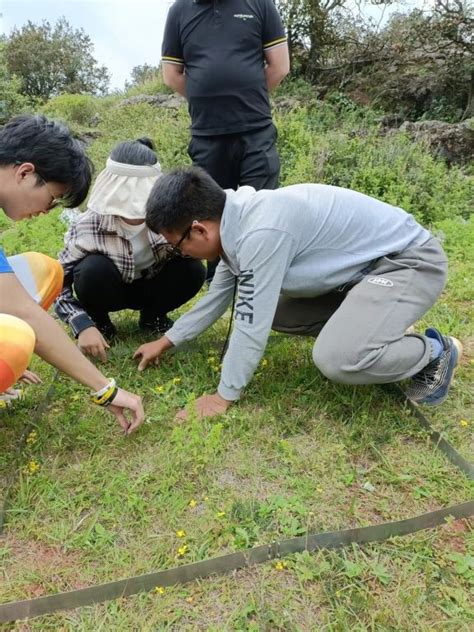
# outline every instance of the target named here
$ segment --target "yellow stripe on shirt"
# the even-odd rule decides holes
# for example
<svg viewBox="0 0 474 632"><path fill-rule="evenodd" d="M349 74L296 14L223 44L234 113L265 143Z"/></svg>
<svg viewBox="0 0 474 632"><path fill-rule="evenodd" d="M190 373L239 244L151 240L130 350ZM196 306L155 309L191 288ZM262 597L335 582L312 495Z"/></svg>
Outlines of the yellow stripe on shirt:
<svg viewBox="0 0 474 632"><path fill-rule="evenodd" d="M162 56L162 61L173 63L185 64L184 63L184 59L170 56Z"/></svg>
<svg viewBox="0 0 474 632"><path fill-rule="evenodd" d="M269 42L263 45L263 48L266 49L286 42L287 41L287 37L285 36Z"/></svg>

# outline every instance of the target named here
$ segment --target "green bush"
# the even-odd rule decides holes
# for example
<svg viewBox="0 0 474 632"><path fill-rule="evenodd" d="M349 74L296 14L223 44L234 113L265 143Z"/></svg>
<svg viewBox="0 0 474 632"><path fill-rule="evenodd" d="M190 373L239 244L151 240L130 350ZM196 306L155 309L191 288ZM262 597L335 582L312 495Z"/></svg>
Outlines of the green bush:
<svg viewBox="0 0 474 632"><path fill-rule="evenodd" d="M32 103L27 97L20 93L21 85L21 80L14 76L11 76L7 73L5 68L1 66L1 58L0 60L0 124L6 123L9 119L31 107Z"/></svg>
<svg viewBox="0 0 474 632"><path fill-rule="evenodd" d="M50 100L44 107L43 112L48 116L64 120L70 123L75 123L81 125L90 125L92 120L98 109L98 100L89 95L67 94L62 94Z"/></svg>
<svg viewBox="0 0 474 632"><path fill-rule="evenodd" d="M5 252L9 256L27 251L34 251L41 252L50 256L56 258L64 243L64 234L67 227L59 218L61 211L59 208L45 215L42 215L27 221L23 221L14 223L7 219L3 213L0 213L0 246Z"/></svg>
<svg viewBox="0 0 474 632"><path fill-rule="evenodd" d="M186 153L189 140L189 118L185 106L176 111L165 108L155 107L145 103L140 104L110 108L102 113L102 120L100 125L101 137L92 143L89 149L89 154L98 170L103 168L107 157L115 144L124 140L131 140L144 136L150 137L155 143L160 162L165 169L189 163L189 158Z"/></svg>
<svg viewBox="0 0 474 632"><path fill-rule="evenodd" d="M165 85L162 78L161 73L160 73L138 85L128 88L125 92L125 96L128 97L140 95L171 94L172 94L172 90Z"/></svg>
<svg viewBox="0 0 474 632"><path fill-rule="evenodd" d="M300 108L276 117L279 131L279 147L282 164L281 175L281 185L287 185L302 182L319 182L354 189L400 207L414 214L418 220L426 225L448 218L460 216L466 219L470 216L474 194L474 183L460 168L447 166L443 161L433 157L422 143L413 142L401 133L381 137L374 113L358 107L345 112L340 110L340 103L333 107L319 103L313 108Z"/></svg>

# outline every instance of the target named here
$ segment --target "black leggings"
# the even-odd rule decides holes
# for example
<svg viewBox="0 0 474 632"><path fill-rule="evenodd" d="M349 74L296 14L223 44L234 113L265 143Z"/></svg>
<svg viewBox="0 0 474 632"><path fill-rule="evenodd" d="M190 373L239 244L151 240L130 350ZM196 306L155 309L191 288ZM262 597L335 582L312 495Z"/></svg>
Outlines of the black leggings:
<svg viewBox="0 0 474 632"><path fill-rule="evenodd" d="M154 278L141 278L125 284L120 273L110 258L99 254L90 254L77 264L73 273L73 282L76 295L81 304L91 318L97 323L107 321L108 313L126 309L140 310L143 321L149 322L158 316L162 316L182 305L196 295L204 282L205 270L200 261L188 258L177 258L168 262Z"/></svg>

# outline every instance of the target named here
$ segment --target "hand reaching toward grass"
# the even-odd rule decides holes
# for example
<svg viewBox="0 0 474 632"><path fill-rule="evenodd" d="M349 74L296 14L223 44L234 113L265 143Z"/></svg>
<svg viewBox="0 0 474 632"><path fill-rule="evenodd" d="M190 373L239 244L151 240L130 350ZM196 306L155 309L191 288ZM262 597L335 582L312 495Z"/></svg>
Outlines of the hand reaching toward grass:
<svg viewBox="0 0 474 632"><path fill-rule="evenodd" d="M11 387L0 393L0 402L2 402L2 406L10 405L13 401L21 398L23 390ZM18 381L28 385L34 385L41 384L42 382L41 378L35 373L29 370L25 370L23 374L20 376Z"/></svg>
<svg viewBox="0 0 474 632"><path fill-rule="evenodd" d="M110 347L104 337L96 327L89 327L81 331L78 337L78 346L82 353L91 355L92 356L98 358L104 362L107 361L107 351Z"/></svg>
<svg viewBox="0 0 474 632"><path fill-rule="evenodd" d="M118 422L124 431L126 435L129 435L137 429L144 419L144 411L141 398L138 396L119 388L117 393L112 402L108 407L107 410L114 414ZM126 415L126 410L131 418L129 419Z"/></svg>
<svg viewBox="0 0 474 632"><path fill-rule="evenodd" d="M27 369L24 372L20 377L19 380L20 381L26 384L32 385L35 384L41 384L42 382L40 376L35 373L34 372Z"/></svg>
<svg viewBox="0 0 474 632"><path fill-rule="evenodd" d="M152 342L141 345L136 351L133 356L134 359L139 359L138 371L142 371L150 364L158 365L162 355L168 350L174 346L166 336L162 336L160 339Z"/></svg>
<svg viewBox="0 0 474 632"><path fill-rule="evenodd" d="M194 403L196 415L200 418L209 417L214 417L223 414L233 402L223 399L217 392L210 395L204 395L197 399ZM183 409L178 412L175 418L178 421L187 419L189 415L186 409Z"/></svg>

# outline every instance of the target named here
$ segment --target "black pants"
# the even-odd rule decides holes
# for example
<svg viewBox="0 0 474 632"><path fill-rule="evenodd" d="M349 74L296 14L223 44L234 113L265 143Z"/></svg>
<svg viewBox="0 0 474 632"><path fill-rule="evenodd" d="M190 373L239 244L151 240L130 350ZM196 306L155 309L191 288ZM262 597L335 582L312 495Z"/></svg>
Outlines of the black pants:
<svg viewBox="0 0 474 632"><path fill-rule="evenodd" d="M90 317L98 324L108 321L108 313L126 309L140 310L142 321L150 322L158 316L162 316L182 305L195 296L203 284L205 276L205 268L199 261L187 258L177 258L168 262L156 276L150 279L141 278L129 283L124 282L120 273L110 258L99 254L90 254L76 265L73 275L73 282L76 296Z"/></svg>
<svg viewBox="0 0 474 632"><path fill-rule="evenodd" d="M236 189L240 186L249 185L257 190L266 189L276 189L278 185L280 162L276 146L277 132L275 125L271 124L262 128L248 132L215 136L193 136L188 148L188 152L194 164L203 168L211 175L222 188ZM211 280L219 260L208 262L207 280Z"/></svg>

